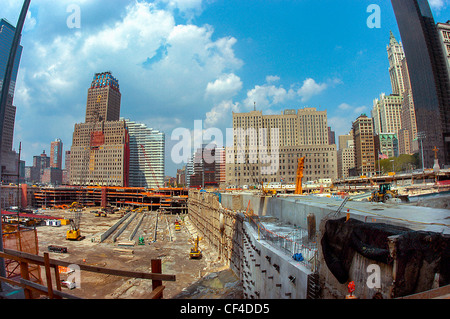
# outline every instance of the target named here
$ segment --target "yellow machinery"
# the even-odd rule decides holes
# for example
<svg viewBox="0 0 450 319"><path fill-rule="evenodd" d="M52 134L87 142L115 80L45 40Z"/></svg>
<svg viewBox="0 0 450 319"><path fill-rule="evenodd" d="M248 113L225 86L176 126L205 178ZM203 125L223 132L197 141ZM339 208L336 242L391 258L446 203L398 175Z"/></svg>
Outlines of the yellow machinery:
<svg viewBox="0 0 450 319"><path fill-rule="evenodd" d="M277 191L274 189L269 189L264 187L264 183L262 181L262 188L263 194L264 196L271 195L273 196L277 194Z"/></svg>
<svg viewBox="0 0 450 319"><path fill-rule="evenodd" d="M191 247L190 254L190 259L198 259L202 257L202 253L200 249L199 248L199 242L201 239L198 235L197 237L194 241L193 239L193 247Z"/></svg>
<svg viewBox="0 0 450 319"><path fill-rule="evenodd" d="M379 186L379 190L373 192L371 196L369 197L369 201L374 202L385 202L390 199L393 198L397 198L399 197L398 192L397 190L393 190L391 189L391 185L390 183L386 183L384 184L380 184Z"/></svg>
<svg viewBox="0 0 450 319"><path fill-rule="evenodd" d="M295 193L293 194L300 195L303 193L302 186L302 182L304 167L305 157L303 157L298 160L297 174L296 177L296 184Z"/></svg>
<svg viewBox="0 0 450 319"><path fill-rule="evenodd" d="M80 226L81 218L81 212L77 211L73 211L73 217L70 221L70 225L71 227L69 231L67 231L66 238L68 240L75 241L79 241L85 238L84 236L81 236Z"/></svg>

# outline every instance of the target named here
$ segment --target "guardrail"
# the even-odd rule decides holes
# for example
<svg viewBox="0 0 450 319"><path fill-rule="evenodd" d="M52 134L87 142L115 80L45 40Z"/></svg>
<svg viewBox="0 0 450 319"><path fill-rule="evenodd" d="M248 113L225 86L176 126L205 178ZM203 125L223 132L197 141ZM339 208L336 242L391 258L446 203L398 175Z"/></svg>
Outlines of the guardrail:
<svg viewBox="0 0 450 319"><path fill-rule="evenodd" d="M33 299L34 295L43 295L47 296L51 299L83 299L76 296L61 291L61 284L59 272L59 267L68 267L74 263L54 259L50 259L47 252L42 256L6 249L0 253L0 258L16 260L20 263L20 268L21 278L17 281L8 278L0 277L0 281L5 282L13 286L24 288L25 299ZM161 285L163 281L176 281L176 275L162 274L162 265L160 259L151 260L151 265L152 273L138 272L96 267L81 264L77 266L82 270L85 271L111 275L152 280L152 291L148 299L162 299L165 286ZM46 281L47 287L39 283L30 281L29 268L29 264L33 264L45 267ZM56 289L53 288L51 272L53 268L56 284Z"/></svg>

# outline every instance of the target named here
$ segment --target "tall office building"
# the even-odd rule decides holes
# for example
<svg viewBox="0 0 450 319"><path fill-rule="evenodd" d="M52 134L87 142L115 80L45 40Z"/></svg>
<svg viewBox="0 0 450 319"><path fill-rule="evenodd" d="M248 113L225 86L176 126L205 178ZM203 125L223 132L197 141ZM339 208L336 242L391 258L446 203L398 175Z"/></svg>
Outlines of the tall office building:
<svg viewBox="0 0 450 319"><path fill-rule="evenodd" d="M400 97L403 93L405 88L404 86L403 79L402 61L405 57L403 48L402 44L397 41L391 30L390 35L390 41L387 47L388 58L389 62L389 72L393 94L400 95Z"/></svg>
<svg viewBox="0 0 450 319"><path fill-rule="evenodd" d="M120 116L121 96L118 80L112 76L111 72L96 73L88 91L85 123L88 123L106 121L119 121Z"/></svg>
<svg viewBox="0 0 450 319"><path fill-rule="evenodd" d="M414 101L406 58L402 59L402 72L405 89L402 96L401 119L401 128L398 133L399 154L412 154L418 152L417 129L417 125L414 105Z"/></svg>
<svg viewBox="0 0 450 319"><path fill-rule="evenodd" d="M221 159L221 155L216 155L218 149L216 145L205 144L194 153L193 168L193 173L190 177L190 187L197 188L216 188L220 186L220 165L218 165L218 161Z"/></svg>
<svg viewBox="0 0 450 319"><path fill-rule="evenodd" d="M338 137L339 141L339 148L337 152L337 170L339 179L344 179L350 176L349 170L355 167L355 155L354 148L353 129L346 135L342 135Z"/></svg>
<svg viewBox="0 0 450 319"><path fill-rule="evenodd" d="M297 110L285 110L279 115L263 115L261 111L253 111L246 113L233 113L234 145L226 149L226 180L229 185L256 185L262 182L280 182L295 183L298 158L306 156L305 163L304 180L309 181L321 179L337 179L336 145L329 145L329 137L326 111L318 111L314 108L305 108Z"/></svg>
<svg viewBox="0 0 450 319"><path fill-rule="evenodd" d="M439 35L441 45L445 58L446 56L447 63L447 67L450 68L450 21L445 22L447 23L437 23L437 28Z"/></svg>
<svg viewBox="0 0 450 319"><path fill-rule="evenodd" d="M56 139L55 141L51 142L50 157L50 167L60 169L61 171L62 167L62 159L63 147L63 143L61 139Z"/></svg>
<svg viewBox="0 0 450 319"><path fill-rule="evenodd" d="M157 130L148 127L144 124L137 123L128 119L125 119L130 138L130 155L129 178L129 187L139 187L152 188L163 187L164 183L165 169L165 134Z"/></svg>
<svg viewBox="0 0 450 319"><path fill-rule="evenodd" d="M4 182L17 182L18 154L12 150L13 146L14 128L15 122L16 108L13 104L14 94L19 67L23 48L19 45L14 63L5 113L2 138L2 152L1 156L2 160L1 169L1 177ZM0 92L2 88L10 52L16 28L4 19L0 19Z"/></svg>
<svg viewBox="0 0 450 319"><path fill-rule="evenodd" d="M427 0L391 0L397 20L408 65L415 108L418 134L425 135L423 142L424 161L425 167L432 167L434 162L434 147L439 148L438 157L441 164L450 164L450 83L449 72L446 55L444 53L437 28L429 5Z"/></svg>
<svg viewBox="0 0 450 319"><path fill-rule="evenodd" d="M396 94L386 95L382 93L379 99L375 99L374 102L372 112L372 117L374 120L374 129L376 134L387 133L393 133L397 134L401 128L401 117L402 101L402 97Z"/></svg>
<svg viewBox="0 0 450 319"><path fill-rule="evenodd" d="M120 100L121 96L118 81L112 76L111 72L96 73L88 91L86 111L86 123L75 124L70 160L70 184L75 185L106 186L127 187L129 180L129 136L128 129L124 120L119 120L120 114Z"/></svg>
<svg viewBox="0 0 450 319"><path fill-rule="evenodd" d="M368 176L375 172L375 155L374 142L373 123L373 119L368 117L364 114L362 114L353 122L352 126L354 137L355 163L356 170L358 174Z"/></svg>

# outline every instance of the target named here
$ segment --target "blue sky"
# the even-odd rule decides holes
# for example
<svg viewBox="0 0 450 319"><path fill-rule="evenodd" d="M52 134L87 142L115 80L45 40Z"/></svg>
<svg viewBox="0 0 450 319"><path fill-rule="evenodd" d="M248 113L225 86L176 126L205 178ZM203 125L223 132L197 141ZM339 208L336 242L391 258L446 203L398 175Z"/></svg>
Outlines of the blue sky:
<svg viewBox="0 0 450 319"><path fill-rule="evenodd" d="M24 48L16 91L15 102L17 109L14 145L22 144L23 159L31 166L33 155L39 155L44 148L49 154L50 142L60 137L63 141L65 150L70 149L74 124L84 121L87 91L94 73L110 70L119 81L122 94L122 116L166 132L166 174L174 175L177 167L170 158L172 130L181 127L193 129L195 120L203 120L204 128L217 127L223 130L231 125L231 111L243 112L253 109L254 101L264 114L277 113L289 108L315 107L328 112L329 125L340 135L348 132L352 121L361 113L369 114L374 99L382 93L391 94L386 48L390 30L401 41L390 1L360 0L159 0L151 1L113 0L78 0L62 1L34 0L31 5L22 40ZM437 23L450 20L450 6L447 0L429 0ZM4 0L1 16L16 24L20 9L20 0ZM368 28L367 20L371 13L366 10L372 3L380 6L381 28ZM66 10L72 3L80 8L81 28L69 28L66 22L71 13Z"/></svg>

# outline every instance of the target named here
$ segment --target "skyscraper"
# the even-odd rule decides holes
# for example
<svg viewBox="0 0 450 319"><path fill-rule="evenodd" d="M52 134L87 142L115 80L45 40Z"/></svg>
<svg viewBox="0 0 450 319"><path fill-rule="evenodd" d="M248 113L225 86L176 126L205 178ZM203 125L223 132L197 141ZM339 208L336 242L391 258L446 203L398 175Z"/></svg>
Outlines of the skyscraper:
<svg viewBox="0 0 450 319"><path fill-rule="evenodd" d="M390 41L388 47L387 45L387 50L389 62L389 71L391 82L392 90L393 94L399 95L401 96L405 89L403 81L402 66L402 61L405 57L403 48L401 42L399 44L391 30L390 35Z"/></svg>
<svg viewBox="0 0 450 319"><path fill-rule="evenodd" d="M15 32L16 28L12 25L5 19L1 19L0 22L0 89L2 88L8 60L10 50L12 45ZM14 63L14 64L9 92L10 98L12 99L15 89L15 85L17 78L23 47L19 45Z"/></svg>
<svg viewBox="0 0 450 319"><path fill-rule="evenodd" d="M3 181L10 182L17 179L17 168L18 154L12 150L13 146L14 128L15 122L16 108L13 104L14 94L17 77L23 48L19 45L14 63L5 112L5 116L3 125L1 154L2 162L1 172ZM0 21L0 93L2 88L9 56L16 28L3 18Z"/></svg>
<svg viewBox="0 0 450 319"><path fill-rule="evenodd" d="M118 80L112 76L111 72L96 73L88 91L86 114L86 118L85 122L88 123L106 121L118 121L120 117L121 95Z"/></svg>
<svg viewBox="0 0 450 319"><path fill-rule="evenodd" d="M127 187L129 176L129 158L130 154L128 129L124 120L119 120L120 114L120 100L121 96L118 81L112 76L111 72L96 73L88 91L86 111L86 123L75 124L70 160L70 184L75 185L110 186Z"/></svg>
<svg viewBox="0 0 450 319"><path fill-rule="evenodd" d="M417 130L419 135L425 134L423 141L424 162L426 167L433 167L434 154L432 150L435 146L439 149L438 156L441 164L450 164L450 90L448 65L440 42L439 35L430 7L427 0L391 0L398 24L407 61L415 107L417 124Z"/></svg>
<svg viewBox="0 0 450 319"><path fill-rule="evenodd" d="M367 117L364 113L355 120L352 125L354 137L355 165L358 174L363 175L369 175L375 172L375 152L374 145L373 122L372 118Z"/></svg>
<svg viewBox="0 0 450 319"><path fill-rule="evenodd" d="M56 139L55 141L51 142L50 159L50 167L60 169L61 171L62 167L62 160L63 144L61 139Z"/></svg>
<svg viewBox="0 0 450 319"><path fill-rule="evenodd" d="M388 133L392 133L397 134L401 128L401 119L402 97L396 94L386 95L382 93L379 99L375 99L372 112L372 116L374 120L374 128L375 134Z"/></svg>
<svg viewBox="0 0 450 319"><path fill-rule="evenodd" d="M148 127L144 124L138 123L125 119L130 138L130 154L129 177L129 187L139 187L152 188L163 187L164 183L165 169L165 164L164 160L165 156L165 134L157 130Z"/></svg>

